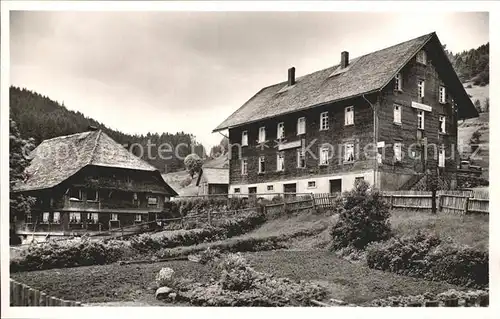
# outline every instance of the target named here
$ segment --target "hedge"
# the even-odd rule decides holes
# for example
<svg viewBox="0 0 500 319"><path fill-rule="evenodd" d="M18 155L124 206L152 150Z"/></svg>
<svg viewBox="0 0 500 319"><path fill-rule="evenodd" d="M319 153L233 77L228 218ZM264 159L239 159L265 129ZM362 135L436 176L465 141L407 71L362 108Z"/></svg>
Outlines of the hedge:
<svg viewBox="0 0 500 319"><path fill-rule="evenodd" d="M224 221L217 227L208 227L200 229L194 229L186 231L182 231L160 237L149 234L143 234L130 238L131 245L133 248L143 252L165 248L172 248L180 246L189 246L206 242L221 240L243 234L263 224L267 220L262 210L258 210L251 212Z"/></svg>
<svg viewBox="0 0 500 319"><path fill-rule="evenodd" d="M437 236L419 233L415 236L403 238L392 238L385 242L371 244L367 249L367 263L370 268L393 272L398 274L438 281L445 281L449 283L463 286L480 288L488 285L488 252L475 249L465 246L443 243Z"/></svg>

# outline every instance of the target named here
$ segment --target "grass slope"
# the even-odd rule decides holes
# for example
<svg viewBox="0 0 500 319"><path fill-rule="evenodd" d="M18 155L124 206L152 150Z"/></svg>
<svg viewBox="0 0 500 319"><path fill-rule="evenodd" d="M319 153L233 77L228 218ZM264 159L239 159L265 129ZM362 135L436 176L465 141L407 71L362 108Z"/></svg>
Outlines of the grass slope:
<svg viewBox="0 0 500 319"><path fill-rule="evenodd" d="M197 175L191 180L190 184L186 186L182 186L182 183L186 180L191 178L189 174L186 170L182 170L184 171L173 172L165 174L162 174L163 179L181 196L191 196L198 195L198 188L196 185Z"/></svg>
<svg viewBox="0 0 500 319"><path fill-rule="evenodd" d="M481 249L488 250L489 232L489 215L471 215L463 216L451 214L440 214L434 215L430 213L411 211L392 211L390 220L392 228L398 236L414 235L418 230L437 234L443 239L450 239L457 243Z"/></svg>

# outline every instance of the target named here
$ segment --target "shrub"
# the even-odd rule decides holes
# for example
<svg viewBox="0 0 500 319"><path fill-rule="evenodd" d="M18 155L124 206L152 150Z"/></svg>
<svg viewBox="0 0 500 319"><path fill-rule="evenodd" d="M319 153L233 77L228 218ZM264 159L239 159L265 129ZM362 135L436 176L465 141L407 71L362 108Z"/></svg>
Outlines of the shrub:
<svg viewBox="0 0 500 319"><path fill-rule="evenodd" d="M222 196L212 196L208 198L194 198L186 200L177 200L166 202L164 208L167 213L167 218L173 218L183 216L205 214L209 211L218 211L237 210L249 208L249 203L247 199L238 197L227 198L227 194Z"/></svg>
<svg viewBox="0 0 500 319"><path fill-rule="evenodd" d="M170 235L166 235L161 237L149 234L142 234L131 238L130 241L133 248L143 252L153 250L157 250L163 248L172 248L180 246L187 246L224 239L240 235L249 231L264 223L266 219L264 213L258 210L223 221L218 227L208 227L201 229L195 229L174 233Z"/></svg>
<svg viewBox="0 0 500 319"><path fill-rule="evenodd" d="M372 268L389 271L404 275L419 274L425 270L424 259L431 249L435 247L441 243L440 239L434 235L425 234L418 232L415 236L400 238L392 238L385 242L372 244L367 249L367 265Z"/></svg>
<svg viewBox="0 0 500 319"><path fill-rule="evenodd" d="M257 277L257 273L252 269L254 268L249 267L245 259L239 254L229 254L223 258L219 265L219 267L222 271L220 279L220 283L222 288L227 290L238 291L242 291L250 289L253 285L254 281Z"/></svg>
<svg viewBox="0 0 500 319"><path fill-rule="evenodd" d="M404 275L438 281L444 281L453 284L471 287L483 287L488 285L488 252L470 248L470 247L441 243L440 239L433 235L425 235L419 232L417 235L405 238L394 238L383 243L377 243L370 245L367 249L367 265L371 268L392 272Z"/></svg>
<svg viewBox="0 0 500 319"><path fill-rule="evenodd" d="M201 252L209 247L218 250L223 253L228 252L246 252L265 251L285 248L286 246L282 244L283 238L279 236L272 236L268 237L255 238L253 237L247 238L235 238L223 241L187 247L178 247L171 249L163 249L155 253L155 256L160 259L172 257L184 256Z"/></svg>
<svg viewBox="0 0 500 319"><path fill-rule="evenodd" d="M330 232L332 239L332 249L338 250L344 247L352 246L358 249L364 249L368 243L387 239L392 236L389 220L390 215L389 211L389 207L383 199L378 191L370 190L368 183L362 181L357 183L352 191L344 192L335 205L334 211L339 214L339 219Z"/></svg>
<svg viewBox="0 0 500 319"><path fill-rule="evenodd" d="M21 254L20 258L11 262L11 272L48 269L55 268L63 268L80 266L108 264L117 261L130 249L125 242L112 240L107 242L99 241L92 241L87 238L62 241L54 242L54 241L31 246Z"/></svg>

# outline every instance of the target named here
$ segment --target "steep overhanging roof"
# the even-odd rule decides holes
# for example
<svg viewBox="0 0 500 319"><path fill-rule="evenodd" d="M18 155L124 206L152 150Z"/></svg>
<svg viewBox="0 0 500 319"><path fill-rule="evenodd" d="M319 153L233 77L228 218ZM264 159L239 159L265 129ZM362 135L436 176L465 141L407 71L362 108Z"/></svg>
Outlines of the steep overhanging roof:
<svg viewBox="0 0 500 319"><path fill-rule="evenodd" d="M163 184L167 192L174 196L178 194L163 180L159 171L154 167L142 159L135 156L100 130L96 130L64 136L54 138L43 141L31 154L33 157L29 165L25 170L27 177L24 181L17 184L12 190L16 192L24 192L48 189L52 188L60 184L87 166L111 167L115 168L150 172L157 177L159 181Z"/></svg>
<svg viewBox="0 0 500 319"><path fill-rule="evenodd" d="M428 51L428 56L432 59L444 81L456 98L456 102L458 106L458 117L463 118L477 117L478 113L459 80L439 41L438 36L434 32L399 44L352 59L347 69L339 71L340 65L335 66L300 77L291 88L285 89L288 82L282 82L262 89L212 131L215 132L270 118L303 110L383 90L400 70L426 45L433 49Z"/></svg>

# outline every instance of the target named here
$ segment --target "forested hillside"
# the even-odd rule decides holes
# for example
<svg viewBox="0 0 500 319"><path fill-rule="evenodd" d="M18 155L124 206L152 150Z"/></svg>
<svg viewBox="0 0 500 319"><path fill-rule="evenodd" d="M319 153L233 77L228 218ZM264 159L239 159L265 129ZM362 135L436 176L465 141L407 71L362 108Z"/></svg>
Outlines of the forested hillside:
<svg viewBox="0 0 500 319"><path fill-rule="evenodd" d="M464 82L472 81L474 85L478 85L483 86L489 84L489 43L482 45L475 49L472 49L458 53L453 53L450 51L446 50L446 45L443 46L451 62L461 81Z"/></svg>
<svg viewBox="0 0 500 319"><path fill-rule="evenodd" d="M10 87L10 116L17 124L22 138L34 138L36 146L45 139L87 131L89 126L94 126L102 130L120 144L129 145L137 143L143 146L144 152L142 158L156 167L162 172L176 171L184 168L183 158L176 158L173 154L163 153L164 158L171 155L171 159L163 159L158 156L158 146L164 143L171 145L173 149L181 143L185 143L189 147L179 147L179 156L183 157L191 153L192 146L200 157L204 157L204 151L202 146L196 142L194 136L185 132L171 133L149 133L145 135L131 135L107 128L105 125L85 116L81 113L68 110L65 106L49 98L32 91L15 87ZM147 145L148 141L156 147L151 147L151 158L147 153ZM137 146L131 150L137 155L141 155Z"/></svg>

